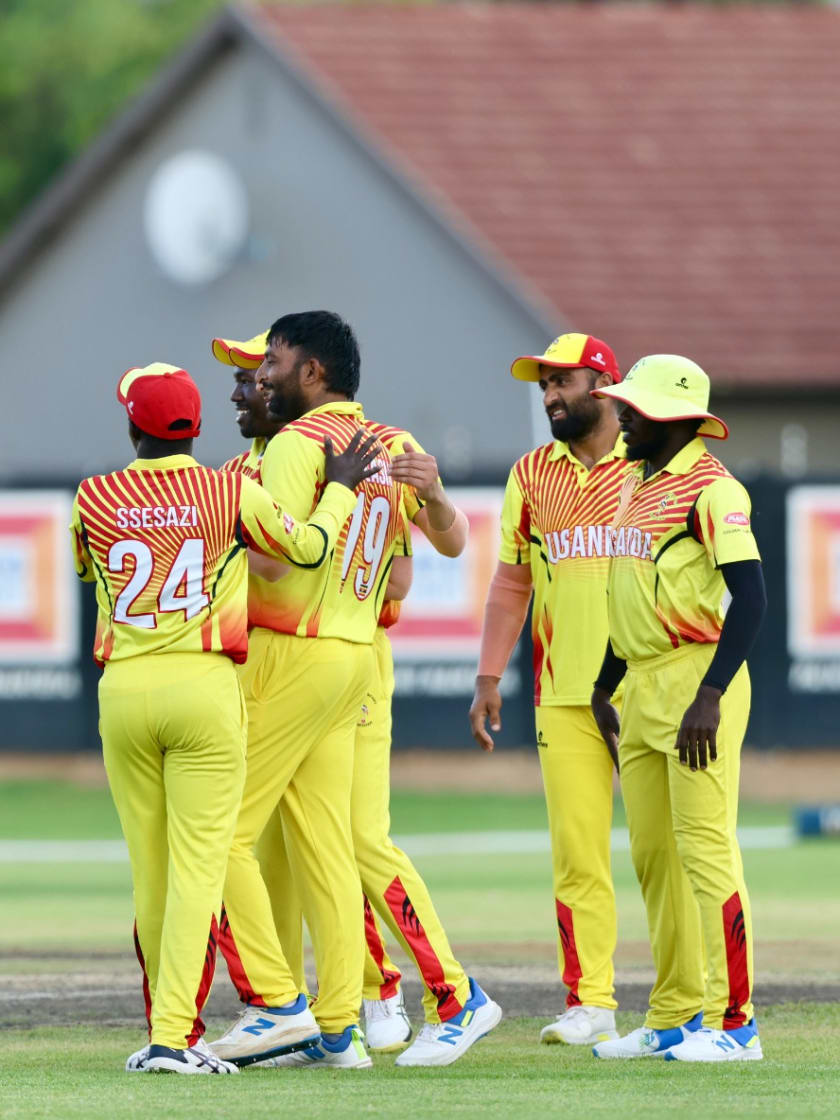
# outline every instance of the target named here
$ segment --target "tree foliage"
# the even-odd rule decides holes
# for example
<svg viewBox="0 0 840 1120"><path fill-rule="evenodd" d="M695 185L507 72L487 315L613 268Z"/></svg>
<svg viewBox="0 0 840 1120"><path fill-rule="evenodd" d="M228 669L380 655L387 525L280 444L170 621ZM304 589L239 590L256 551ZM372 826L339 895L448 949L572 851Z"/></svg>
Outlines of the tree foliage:
<svg viewBox="0 0 840 1120"><path fill-rule="evenodd" d="M64 165L85 146L201 24L221 4L221 0L0 0L0 183L0 231L4 231Z"/></svg>

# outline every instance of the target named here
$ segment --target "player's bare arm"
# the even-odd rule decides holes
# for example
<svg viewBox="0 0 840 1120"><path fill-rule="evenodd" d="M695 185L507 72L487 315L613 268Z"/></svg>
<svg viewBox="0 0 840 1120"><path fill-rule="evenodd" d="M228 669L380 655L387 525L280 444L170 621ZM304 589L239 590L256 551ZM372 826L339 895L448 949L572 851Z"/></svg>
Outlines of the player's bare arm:
<svg viewBox="0 0 840 1120"><path fill-rule="evenodd" d="M481 649L474 696L469 713L471 732L476 742L484 751L491 752L494 748L494 741L486 726L489 719L490 731L501 731L501 714L502 700L499 688L501 677L519 638L526 617L532 589L531 570L529 565L508 564L499 562L488 593L481 642Z"/></svg>
<svg viewBox="0 0 840 1120"><path fill-rule="evenodd" d="M385 595L385 600L396 601L401 601L406 598L411 587L413 576L413 561L411 556L394 556Z"/></svg>
<svg viewBox="0 0 840 1120"><path fill-rule="evenodd" d="M415 450L412 444L406 442L402 453L394 456L391 465L391 474L394 480L413 488L424 505L415 518L415 522L439 553L450 557L457 557L464 550L468 536L468 522L466 516L449 499L440 481L435 457Z"/></svg>
<svg viewBox="0 0 840 1120"><path fill-rule="evenodd" d="M612 703L612 698L626 672L626 663L614 653L611 642L608 640L603 662L593 689L590 705L597 726L613 761L617 774L620 770L618 754L618 745L620 730L620 717L617 709Z"/></svg>
<svg viewBox="0 0 840 1120"><path fill-rule="evenodd" d="M691 770L704 769L717 759L716 736L720 721L720 699L752 648L766 610L767 600L762 567L759 560L744 560L720 565L720 570L732 599L725 618L715 654L691 704L684 714L678 734L676 744L680 762Z"/></svg>

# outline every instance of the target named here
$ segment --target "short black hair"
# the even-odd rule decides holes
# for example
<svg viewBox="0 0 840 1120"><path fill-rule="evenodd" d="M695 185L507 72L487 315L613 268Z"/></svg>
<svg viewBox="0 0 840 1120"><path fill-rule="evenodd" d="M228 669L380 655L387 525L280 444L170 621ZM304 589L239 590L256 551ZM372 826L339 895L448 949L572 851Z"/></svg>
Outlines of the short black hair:
<svg viewBox="0 0 840 1120"><path fill-rule="evenodd" d="M291 348L301 348L305 360L311 358L317 359L324 367L326 374L326 385L331 391L340 393L353 400L360 384L360 355L358 343L350 325L334 312L318 310L284 315L274 322L268 331L267 346L280 340Z"/></svg>

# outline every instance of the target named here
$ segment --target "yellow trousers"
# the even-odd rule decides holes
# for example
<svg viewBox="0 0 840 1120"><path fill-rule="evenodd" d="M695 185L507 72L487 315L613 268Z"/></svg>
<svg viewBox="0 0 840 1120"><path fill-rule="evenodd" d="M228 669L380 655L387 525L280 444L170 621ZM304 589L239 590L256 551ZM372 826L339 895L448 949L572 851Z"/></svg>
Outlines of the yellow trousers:
<svg viewBox="0 0 840 1120"><path fill-rule="evenodd" d="M721 720L717 735L717 760L695 773L679 763L675 743L680 723L714 654L714 645L689 645L671 654L628 667L620 740L621 783L629 827L632 857L646 905L656 975L646 1025L658 1029L677 1027L703 1010L705 1027L735 1028L752 1019L751 993L753 972L751 913L736 832L740 753L749 713L750 685L746 664L739 670L721 701Z"/></svg>
<svg viewBox="0 0 840 1120"><path fill-rule="evenodd" d="M552 848L555 907L558 935L558 959L563 981L567 988L567 1006L584 1005L615 1009L613 959L617 934L615 895L611 876L610 839L613 802L613 763L588 707L536 707L537 744L545 792Z"/></svg>
<svg viewBox="0 0 840 1120"><path fill-rule="evenodd" d="M249 657L240 674L249 720L247 777L224 885L225 916L222 931L226 959L237 986L251 1003L274 1007L294 999L301 990L300 975L293 975L276 931L272 906L256 854L257 843L278 806L290 864L311 935L320 984L316 1014L323 1032L339 1032L357 1021L361 997L364 943L361 919L362 893L354 858L350 814L355 728L372 668L371 646L334 639L308 639L255 627L249 638Z"/></svg>
<svg viewBox="0 0 840 1120"><path fill-rule="evenodd" d="M223 882L245 778L246 717L237 675L232 662L224 655L201 653L145 655L108 664L99 685L100 722L105 768L129 851L134 889L137 953L144 971L144 989L152 1043L179 1049L192 1044L204 1033L200 1013L209 992L215 963L215 917L220 911Z"/></svg>
<svg viewBox="0 0 840 1120"><path fill-rule="evenodd" d="M434 1023L458 1015L469 996L469 979L455 958L425 883L407 855L394 845L390 837L390 789L391 703L394 686L393 662L389 640L384 629L378 629L374 643L374 670L368 682L356 727L351 812L354 855L366 898L358 913L359 926L364 928L367 951L364 964L364 999L379 1000L395 995L402 975L388 955L376 916L381 918L416 965L424 985L423 1003L426 1019ZM271 898L279 938L294 974L302 983L303 971L301 911L312 928L297 868L290 862L282 817L278 813L269 823L257 847ZM324 989L319 967L319 992ZM319 1014L320 995L314 1009Z"/></svg>

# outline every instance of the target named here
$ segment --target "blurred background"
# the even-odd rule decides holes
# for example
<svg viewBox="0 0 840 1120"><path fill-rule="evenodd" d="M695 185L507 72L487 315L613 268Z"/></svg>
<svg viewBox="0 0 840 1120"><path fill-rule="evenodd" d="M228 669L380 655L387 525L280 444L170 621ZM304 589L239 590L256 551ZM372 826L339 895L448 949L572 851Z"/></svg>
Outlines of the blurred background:
<svg viewBox="0 0 840 1120"><path fill-rule="evenodd" d="M197 455L215 466L242 449L229 398L231 373L210 356L213 335L248 339L284 312L327 306L352 322L364 353L361 398L370 417L410 429L433 454L472 522L471 551L454 564L418 546L414 587L394 636L397 666L396 747L469 747L467 719L485 589L494 566L501 489L513 460L550 436L536 390L509 378L509 363L568 329L593 333L611 343L624 371L645 352L687 353L710 373L716 408L731 424L732 439L712 448L751 490L772 605L752 665L755 703L747 741L758 750L834 748L840 719L840 357L837 186L840 164L840 9L822 4L613 3L231 4L202 0L0 0L0 333L5 404L0 421L0 746L6 752L96 752L96 670L91 661L92 595L72 578L65 531L73 489L82 475L121 466L132 456L114 386L123 369L160 359L187 367L202 387L205 419ZM529 650L525 641L506 677L504 745L533 741Z"/></svg>

